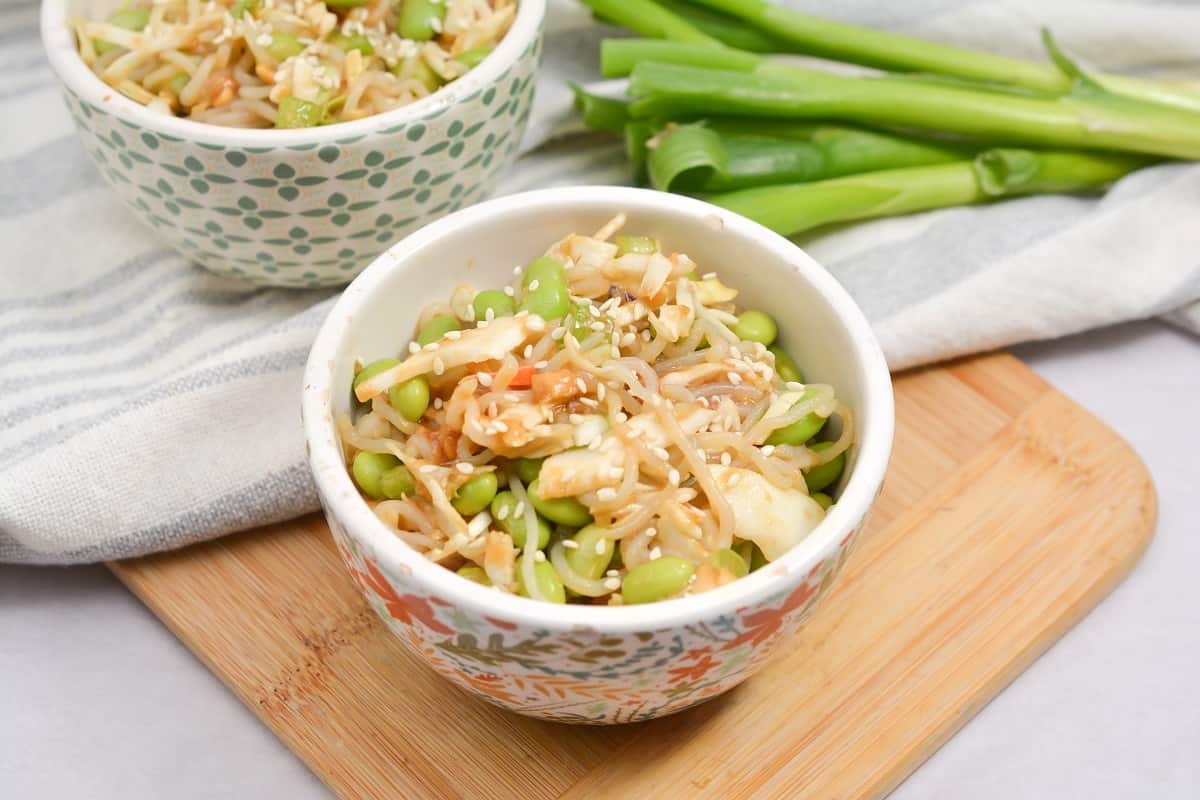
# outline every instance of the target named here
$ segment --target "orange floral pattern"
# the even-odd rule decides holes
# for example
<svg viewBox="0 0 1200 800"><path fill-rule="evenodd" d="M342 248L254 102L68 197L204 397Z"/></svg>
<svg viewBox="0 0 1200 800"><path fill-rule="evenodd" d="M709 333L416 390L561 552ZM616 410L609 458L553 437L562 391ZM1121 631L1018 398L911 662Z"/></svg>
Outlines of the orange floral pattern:
<svg viewBox="0 0 1200 800"><path fill-rule="evenodd" d="M622 635L540 629L492 614L476 615L424 593L415 579L387 572L330 519L338 550L365 598L393 632L435 670L468 691L513 711L556 721L601 724L644 720L674 713L725 692L747 678L765 662L779 641L799 628L827 591L855 541L853 532L788 591L768 597L758 604L681 628L640 631Z"/></svg>

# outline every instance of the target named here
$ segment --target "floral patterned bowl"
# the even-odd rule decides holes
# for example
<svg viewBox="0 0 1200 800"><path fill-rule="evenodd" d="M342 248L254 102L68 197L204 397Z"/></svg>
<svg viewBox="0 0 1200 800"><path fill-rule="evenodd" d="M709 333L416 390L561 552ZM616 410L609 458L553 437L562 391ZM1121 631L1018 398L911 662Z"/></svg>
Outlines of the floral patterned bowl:
<svg viewBox="0 0 1200 800"><path fill-rule="evenodd" d="M348 287L319 332L306 368L302 406L310 464L339 551L361 591L390 629L431 667L460 686L513 711L552 720L604 724L648 719L681 710L726 691L750 676L809 617L845 561L881 486L891 449L894 407L889 374L879 347L863 315L835 279L791 242L744 218L696 200L647 190L613 187L575 187L517 194L477 205L440 220L393 246ZM702 271L714 270L741 292L746 305L770 311L779 319L783 343L810 376L833 385L856 413L856 439L838 502L811 535L778 560L740 580L701 595L644 605L619 607L545 604L480 586L429 561L394 537L361 499L346 470L333 419L349 409L353 361L395 355L425 302L444 298L462 281L481 287L506 284L515 265L526 263L567 232L595 230L620 210L629 213L628 230L658 237L667 248L691 254Z"/></svg>
<svg viewBox="0 0 1200 800"><path fill-rule="evenodd" d="M100 18L118 5L117 0L44 0L41 19L43 42L87 151L122 201L185 257L213 271L267 285L306 287L345 284L391 243L428 222L484 197L497 174L513 163L532 105L546 6L545 0L521 0L511 30L492 54L462 78L411 106L352 122L301 130L256 130L225 127L156 114L105 85L81 60L66 21L75 14Z"/></svg>

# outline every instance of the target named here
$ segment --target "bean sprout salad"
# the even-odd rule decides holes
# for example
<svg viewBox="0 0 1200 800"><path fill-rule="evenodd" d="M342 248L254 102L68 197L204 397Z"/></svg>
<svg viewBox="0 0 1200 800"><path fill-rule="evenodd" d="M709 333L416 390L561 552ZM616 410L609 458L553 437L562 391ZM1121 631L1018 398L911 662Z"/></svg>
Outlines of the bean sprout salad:
<svg viewBox="0 0 1200 800"><path fill-rule="evenodd" d="M824 519L853 441L852 413L829 385L808 383L777 341L777 322L762 310L737 310L737 291L681 253L667 252L650 237L617 235L627 221L622 213L593 235L571 234L550 246L543 257L515 270L512 284L501 288L457 287L447 303L428 306L419 318L415 336L400 355L357 366L353 381L354 411L336 420L349 470L378 517L406 544L469 580L542 601L629 605L700 593L731 582L776 559L802 540Z"/></svg>

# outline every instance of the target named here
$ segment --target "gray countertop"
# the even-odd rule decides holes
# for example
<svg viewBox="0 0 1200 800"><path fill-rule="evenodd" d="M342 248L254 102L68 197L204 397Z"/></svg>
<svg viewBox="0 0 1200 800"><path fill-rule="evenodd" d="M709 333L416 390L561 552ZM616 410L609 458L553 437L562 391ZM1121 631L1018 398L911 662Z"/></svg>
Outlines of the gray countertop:
<svg viewBox="0 0 1200 800"><path fill-rule="evenodd" d="M892 795L903 800L957 798L1186 798L1200 797L1200 516L1190 504L1200 496L1200 342L1158 323L1137 323L1017 350L1036 370L1120 432L1146 460L1159 488L1160 519L1155 541L1133 573L1116 591L967 725ZM0 796L137 800L141 798L327 798L330 793L145 609L101 567L53 568L0 567Z"/></svg>

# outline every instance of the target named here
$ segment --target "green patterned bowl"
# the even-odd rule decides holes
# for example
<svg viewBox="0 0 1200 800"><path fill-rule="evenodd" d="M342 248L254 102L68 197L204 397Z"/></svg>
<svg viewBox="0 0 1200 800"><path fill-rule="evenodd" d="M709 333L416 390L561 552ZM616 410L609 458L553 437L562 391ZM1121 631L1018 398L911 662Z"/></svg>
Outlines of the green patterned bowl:
<svg viewBox="0 0 1200 800"><path fill-rule="evenodd" d="M531 109L545 17L546 0L521 0L512 28L493 53L468 74L427 98L406 107L353 122L300 130L261 130L230 128L166 116L149 110L105 85L81 60L65 20L78 13L96 17L116 6L115 0L45 0L41 15L42 40L84 144L103 176L131 209L181 254L215 272L266 285L308 287L345 284L392 243L426 223L485 197L495 177L513 162Z"/></svg>

